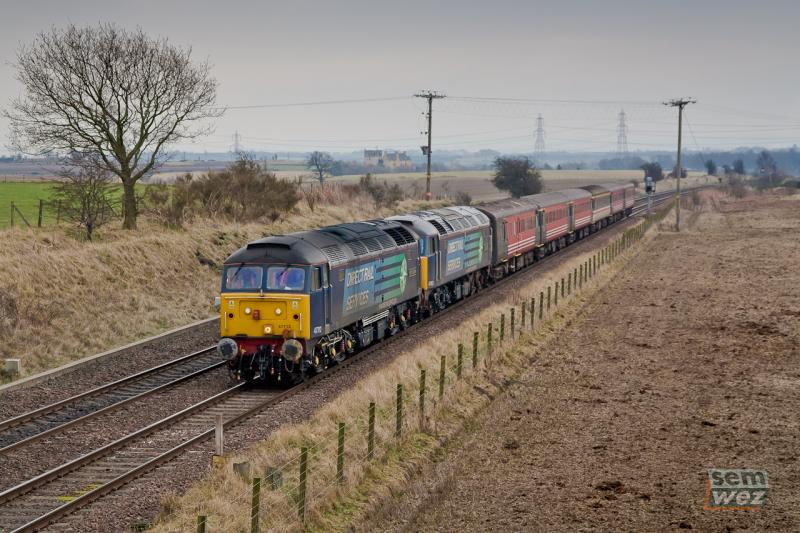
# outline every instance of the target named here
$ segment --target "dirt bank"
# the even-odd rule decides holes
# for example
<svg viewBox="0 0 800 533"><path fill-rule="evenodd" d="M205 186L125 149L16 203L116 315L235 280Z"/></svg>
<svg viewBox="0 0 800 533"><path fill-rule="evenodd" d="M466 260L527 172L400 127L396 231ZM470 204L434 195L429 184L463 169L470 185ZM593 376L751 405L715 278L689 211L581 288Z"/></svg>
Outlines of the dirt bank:
<svg viewBox="0 0 800 533"><path fill-rule="evenodd" d="M494 401L433 468L412 480L387 514L355 527L359 530L410 531L652 531L687 529L707 531L800 531L800 471L797 464L800 394L798 365L800 337L800 198L764 195L735 201L715 195L702 211L688 214L688 231L661 234L610 285L596 296L565 335L531 356L534 369ZM702 510L708 468L762 468L770 472L770 504L760 512Z"/></svg>

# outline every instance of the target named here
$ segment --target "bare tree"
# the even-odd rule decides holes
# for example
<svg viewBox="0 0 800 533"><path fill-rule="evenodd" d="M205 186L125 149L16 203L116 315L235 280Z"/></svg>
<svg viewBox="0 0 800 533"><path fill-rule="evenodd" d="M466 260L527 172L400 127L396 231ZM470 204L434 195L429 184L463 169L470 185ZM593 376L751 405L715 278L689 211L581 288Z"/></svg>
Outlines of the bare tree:
<svg viewBox="0 0 800 533"><path fill-rule="evenodd" d="M12 101L3 114L10 122L12 146L21 151L36 154L54 153L58 155L77 154L119 177L123 184L124 228L135 229L137 215L136 182L153 170L164 160L166 147L179 140L193 138L209 132L211 126L204 120L222 114L215 104L217 81L210 75L208 62L193 63L190 48L177 48L165 39L154 40L139 30L129 31L108 23L96 26L79 28L73 25L40 33L32 44L22 46L17 53L17 78L23 85L25 95Z"/></svg>
<svg viewBox="0 0 800 533"><path fill-rule="evenodd" d="M315 151L310 154L310 155L307 161L306 166L317 174L317 177L321 185L324 184L325 176L330 173L334 165L334 159L328 154L323 152Z"/></svg>
<svg viewBox="0 0 800 533"><path fill-rule="evenodd" d="M65 168L59 172L60 181L54 187L53 200L59 204L59 209L64 217L78 226L84 228L87 241L91 241L95 230L107 223L115 217L114 206L117 203L114 198L112 181L113 177L110 172L96 165L75 160L75 166Z"/></svg>

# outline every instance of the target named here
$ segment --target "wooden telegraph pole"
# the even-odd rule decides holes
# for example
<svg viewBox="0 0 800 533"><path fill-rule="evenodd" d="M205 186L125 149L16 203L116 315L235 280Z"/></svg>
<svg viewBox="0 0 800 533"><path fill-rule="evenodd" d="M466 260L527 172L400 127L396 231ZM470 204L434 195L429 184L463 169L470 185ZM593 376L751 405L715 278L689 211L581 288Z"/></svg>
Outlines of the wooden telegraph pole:
<svg viewBox="0 0 800 533"><path fill-rule="evenodd" d="M682 124L682 115L684 107L688 104L695 103L697 102L689 98L683 98L681 99L675 99L665 102L664 105L674 107L678 107L678 140L677 147L676 182L676 231L680 232L680 186L682 173L681 158Z"/></svg>
<svg viewBox="0 0 800 533"><path fill-rule="evenodd" d="M427 120L427 146L421 146L423 154L427 156L426 190L426 200L430 200L432 196L431 191L431 159L432 137L432 112L433 110L432 103L434 99L438 99L445 98L445 95L430 90L415 94L415 97L427 99L428 105L428 110L426 114Z"/></svg>

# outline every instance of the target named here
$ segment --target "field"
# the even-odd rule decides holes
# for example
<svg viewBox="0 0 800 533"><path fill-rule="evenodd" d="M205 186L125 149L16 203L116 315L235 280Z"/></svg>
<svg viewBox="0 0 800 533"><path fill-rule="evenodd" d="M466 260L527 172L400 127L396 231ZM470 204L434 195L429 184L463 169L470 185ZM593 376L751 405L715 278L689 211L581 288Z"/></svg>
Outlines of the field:
<svg viewBox="0 0 800 533"><path fill-rule="evenodd" d="M44 201L42 213L42 226L54 225L59 219L59 214L56 206L47 203L53 196L53 185L51 181L0 181L0 230L10 227L12 221L11 206L12 202L18 211L14 213L13 218L14 225L20 227L26 227L25 220L32 227L37 225L40 200ZM121 198L123 188L119 185L114 188L114 196ZM137 184L136 189L141 194L147 186L146 184Z"/></svg>
<svg viewBox="0 0 800 533"><path fill-rule="evenodd" d="M46 201L50 199L52 186L49 181L22 181L0 180L0 230L11 225L11 202L15 204L30 224L36 225L40 199ZM508 196L491 184L492 171L450 171L432 173L432 190L434 198L452 198L460 191L470 195L473 202L488 201ZM611 181L641 180L643 172L636 170L610 171L588 170L546 171L542 171L546 191L549 191ZM420 198L425 192L425 173L408 173L404 174L376 174L375 178L400 185L407 194ZM187 162L182 170L180 162L171 164L171 171L161 173L154 178L168 181L186 172L198 171L197 162ZM307 172L291 168L292 164L286 163L275 173L288 179L301 175L308 176ZM709 178L699 173L691 173L682 186L687 187L709 183ZM56 210L44 206L43 225L53 224L57 217ZM357 182L361 175L331 177L328 182ZM656 184L659 191L674 189L675 180L665 180ZM229 163L215 162L213 169L219 170ZM16 225L24 224L19 215L15 214ZM311 179L308 183L317 183ZM271 168L273 162L268 162Z"/></svg>
<svg viewBox="0 0 800 533"><path fill-rule="evenodd" d="M447 171L445 172L433 172L431 189L434 197L452 197L458 192L468 193L474 201L489 201L509 196L495 188L491 182L493 171ZM542 175L546 191L577 187L589 184L618 181L643 180L642 170L620 170L616 171L594 170L543 170ZM377 174L373 176L390 184L397 183L408 193L418 196L425 192L425 173L416 172L414 173ZM681 185L688 186L705 183L705 174L692 172ZM657 184L658 191L674 190L674 180L665 180ZM332 181L356 181L361 177L358 175L332 177Z"/></svg>
<svg viewBox="0 0 800 533"><path fill-rule="evenodd" d="M688 209L687 226L681 234L668 231L657 236L607 288L590 301L561 337L529 352L532 369L515 381L437 458L400 488L385 497L384 512L351 526L351 530L414 531L452 531L671 531L681 529L708 531L800 531L797 460L798 346L800 339L800 272L794 267L800 259L796 236L800 228L800 196L754 195L738 200L707 192L702 208ZM703 509L709 468L766 468L769 476L769 504L760 512Z"/></svg>
<svg viewBox="0 0 800 533"><path fill-rule="evenodd" d="M11 203L15 205L31 225L37 225L39 200L47 201L51 198L52 186L49 182L15 182L5 181L0 183L0 229L11 226ZM47 210L44 214L43 224L55 222L55 214ZM14 216L16 225L24 225L19 214L15 212Z"/></svg>

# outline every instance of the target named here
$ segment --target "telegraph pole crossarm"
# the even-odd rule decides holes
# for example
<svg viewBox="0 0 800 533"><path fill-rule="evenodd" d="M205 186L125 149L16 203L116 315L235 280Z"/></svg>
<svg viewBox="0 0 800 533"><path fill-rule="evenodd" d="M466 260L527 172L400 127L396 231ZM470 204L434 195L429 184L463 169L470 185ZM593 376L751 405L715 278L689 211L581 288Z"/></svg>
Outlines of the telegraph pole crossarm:
<svg viewBox="0 0 800 533"><path fill-rule="evenodd" d="M426 188L426 200L430 200L432 196L431 191L431 164L432 142L432 123L433 101L435 99L445 98L445 95L437 92L428 90L429 91L423 91L414 95L416 97L426 99L428 104L428 110L426 114L427 120L427 146L421 147L423 152L427 157Z"/></svg>
<svg viewBox="0 0 800 533"><path fill-rule="evenodd" d="M680 182L682 174L681 157L682 123L682 118L683 110L686 105L696 103L696 100L692 100L691 98L682 98L680 99L675 99L665 102L664 105L678 108L678 133L677 156L677 160L675 172L676 176L676 231L680 232Z"/></svg>

